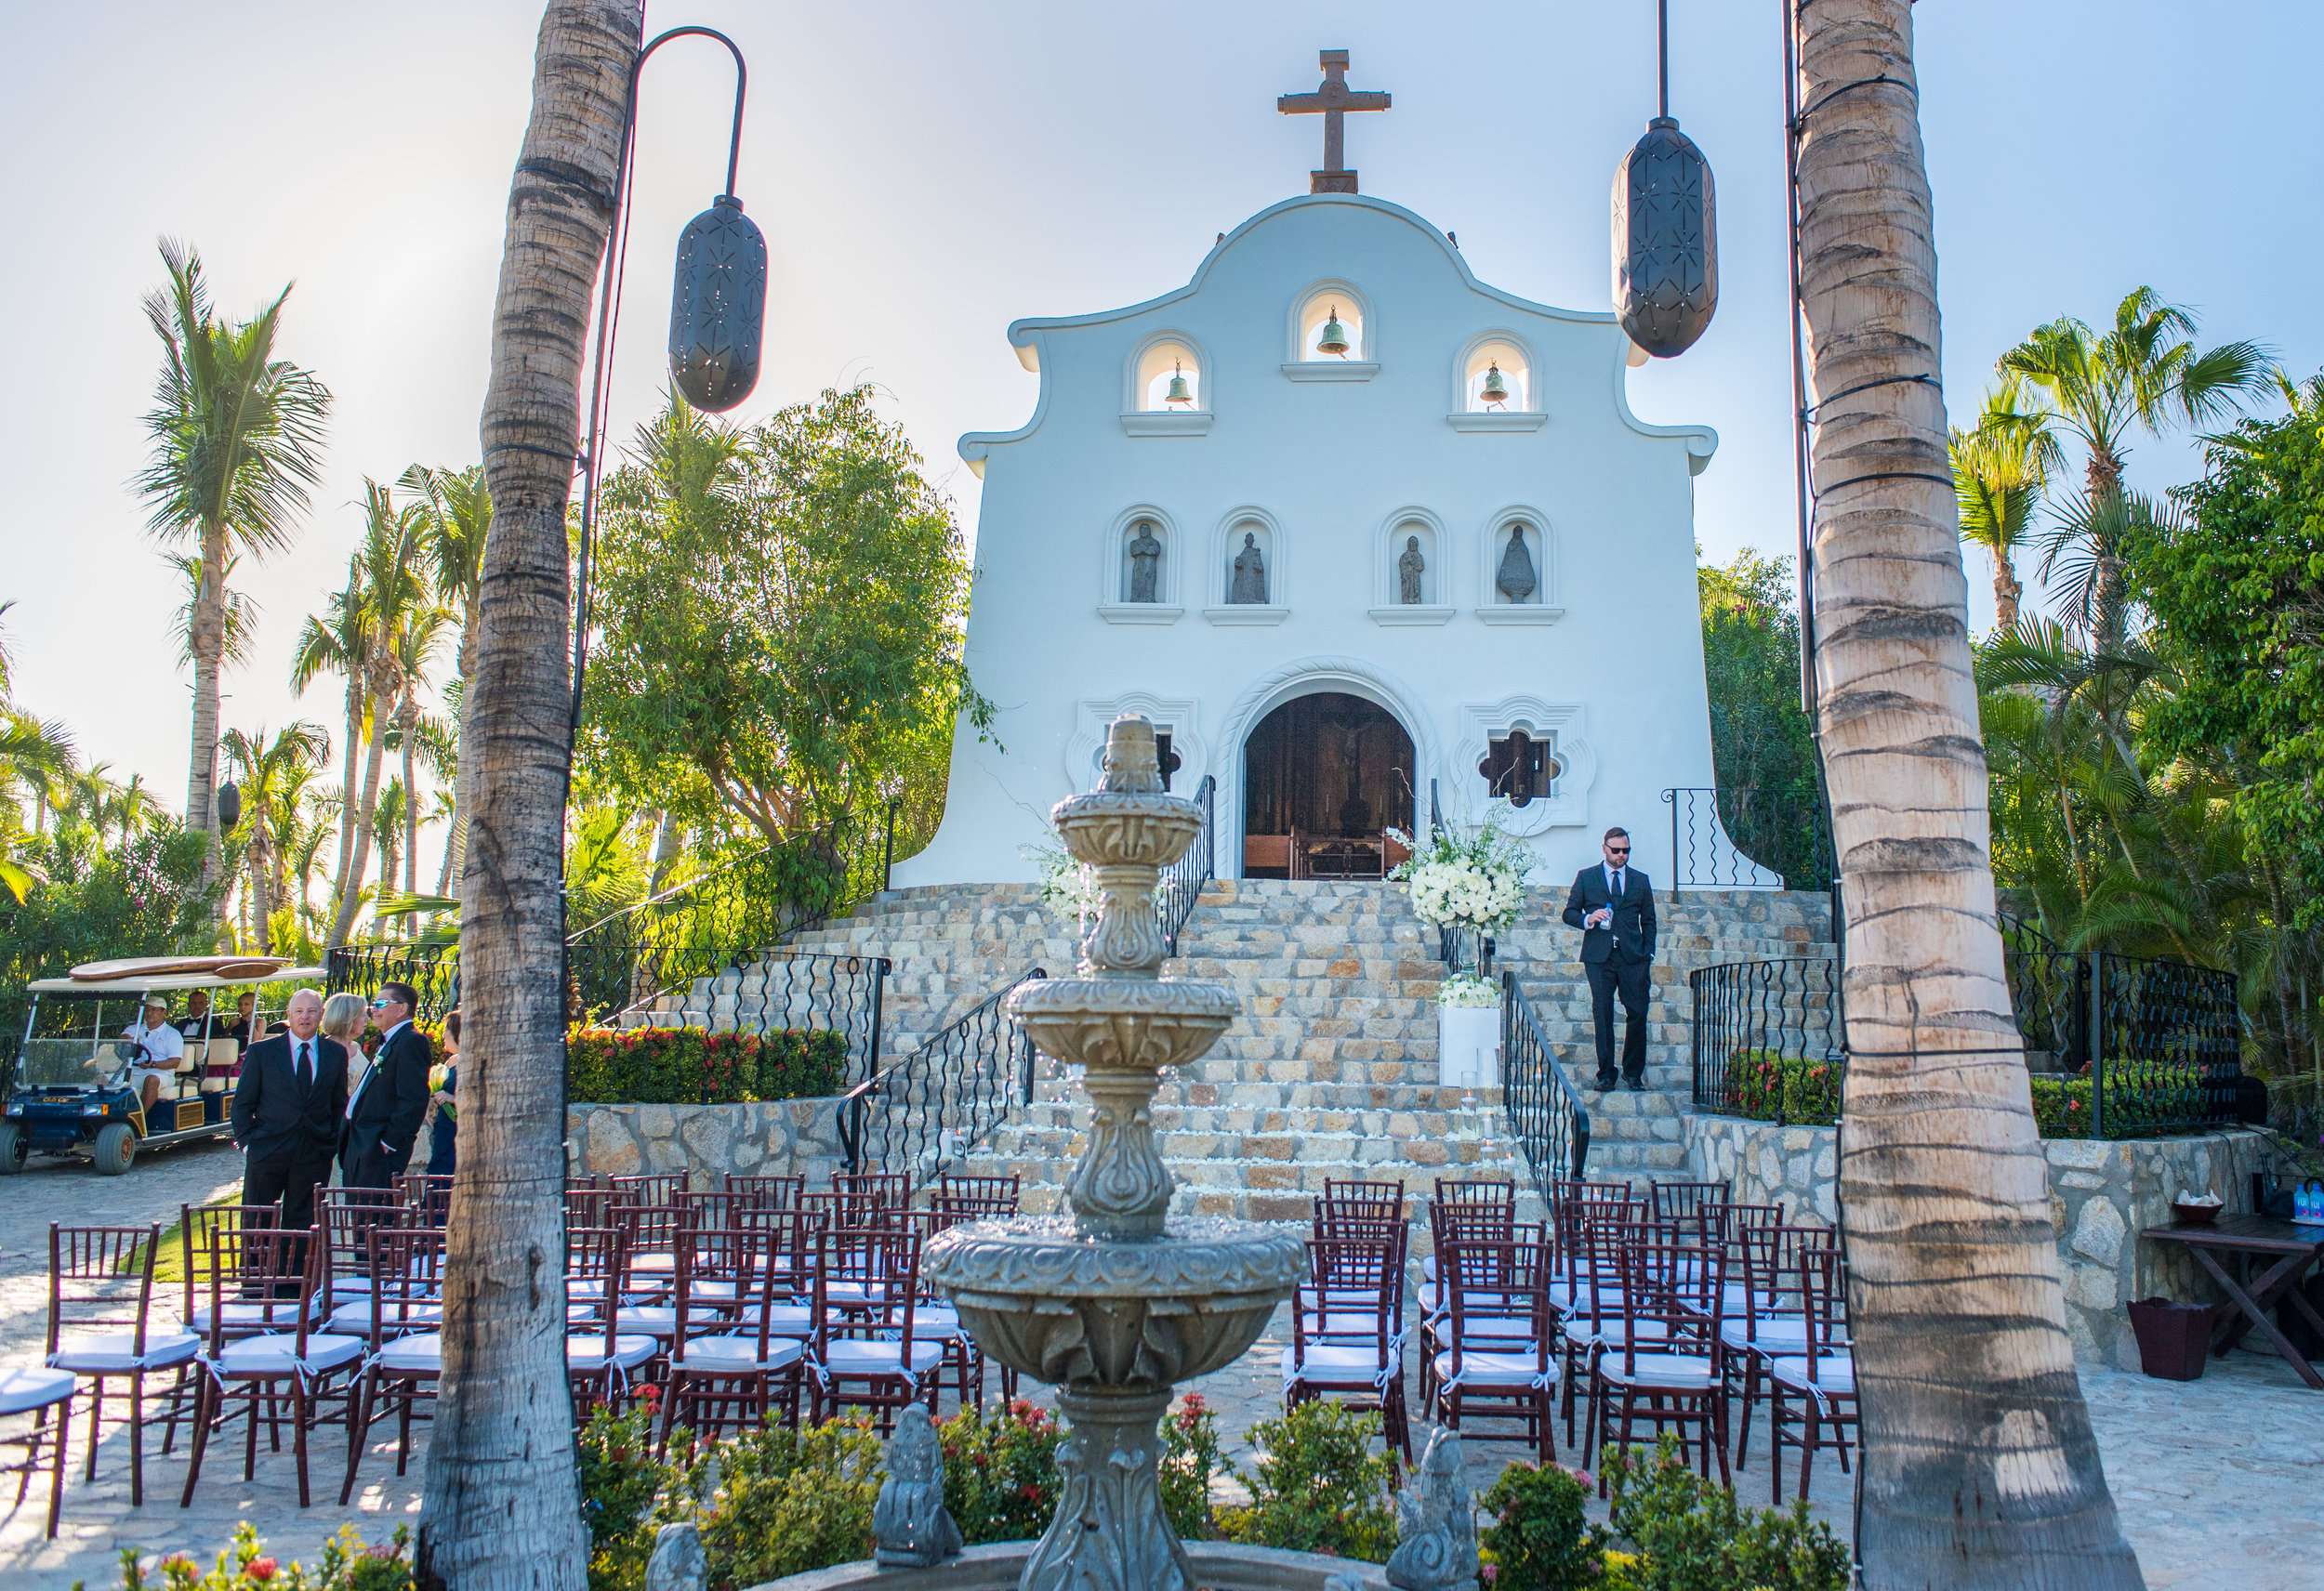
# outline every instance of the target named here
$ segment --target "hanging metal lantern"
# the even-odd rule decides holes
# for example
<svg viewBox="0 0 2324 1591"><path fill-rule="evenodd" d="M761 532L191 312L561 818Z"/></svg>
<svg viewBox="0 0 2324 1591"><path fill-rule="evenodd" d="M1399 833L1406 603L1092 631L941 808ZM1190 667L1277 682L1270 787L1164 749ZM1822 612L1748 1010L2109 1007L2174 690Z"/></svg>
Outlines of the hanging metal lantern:
<svg viewBox="0 0 2324 1591"><path fill-rule="evenodd" d="M220 834L230 833L237 826L242 809L242 798L238 786L231 780L218 786L216 804Z"/></svg>
<svg viewBox="0 0 2324 1591"><path fill-rule="evenodd" d="M1330 309L1316 347L1319 352L1344 356L1350 350L1351 345L1344 327L1338 319L1335 303Z"/></svg>
<svg viewBox="0 0 2324 1591"><path fill-rule="evenodd" d="M1505 380L1498 369L1498 362L1491 362L1481 391L1482 401L1487 404L1506 404L1509 396Z"/></svg>
<svg viewBox="0 0 2324 1591"><path fill-rule="evenodd" d="M1174 360L1173 374L1167 390L1166 404L1184 404L1191 407L1194 399L1178 362Z"/></svg>
<svg viewBox="0 0 2324 1591"><path fill-rule="evenodd" d="M684 229L678 248L669 338L669 362L673 382L688 402L704 411L720 414L740 404L753 390L759 374L767 283L767 248L759 228L744 215L741 202L731 193L720 196Z"/></svg>
<svg viewBox="0 0 2324 1591"><path fill-rule="evenodd" d="M1673 357L1692 346L1709 326L1717 304L1717 269L1712 175L1705 157L1672 117L1657 115L1618 167L1613 182L1614 301L1620 322L1633 342L1654 357Z"/></svg>

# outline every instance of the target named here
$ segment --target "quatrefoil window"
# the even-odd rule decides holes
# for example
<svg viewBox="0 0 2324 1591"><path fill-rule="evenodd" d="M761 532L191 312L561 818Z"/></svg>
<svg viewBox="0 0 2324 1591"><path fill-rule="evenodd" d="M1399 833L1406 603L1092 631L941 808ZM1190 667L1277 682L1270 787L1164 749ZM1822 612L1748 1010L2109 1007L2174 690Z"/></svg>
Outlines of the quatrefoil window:
<svg viewBox="0 0 2324 1591"><path fill-rule="evenodd" d="M1488 739L1488 755L1476 765L1478 773L1487 783L1489 799L1506 799L1520 809L1537 798L1547 798L1554 794L1554 781L1563 771L1562 762L1554 756L1554 741L1537 741L1524 727L1512 727L1506 737Z"/></svg>

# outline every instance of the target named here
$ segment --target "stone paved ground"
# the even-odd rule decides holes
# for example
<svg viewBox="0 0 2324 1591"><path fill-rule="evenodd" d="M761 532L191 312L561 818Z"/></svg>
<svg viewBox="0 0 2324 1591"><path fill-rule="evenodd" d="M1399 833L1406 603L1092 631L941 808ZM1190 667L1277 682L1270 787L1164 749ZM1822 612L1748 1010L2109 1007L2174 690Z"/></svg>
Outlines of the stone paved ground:
<svg viewBox="0 0 2324 1591"><path fill-rule="evenodd" d="M2242 1353L2191 1385L2160 1382L2132 1374L2084 1369L2083 1384L2123 1521L2155 1591L2324 1591L2324 1395L2307 1391L2273 1358ZM315 1506L298 1510L289 1455L260 1452L255 1482L241 1480L238 1444L213 1454L189 1511L175 1506L184 1475L183 1450L165 1459L149 1445L148 1500L142 1510L128 1506L125 1446L116 1427L106 1433L94 1486L81 1479L82 1443L76 1435L59 1542L44 1541L45 1479L20 1505L0 1486L0 1586L8 1591L64 1591L79 1579L97 1591L112 1584L120 1547L212 1555L245 1518L284 1556L311 1560L322 1540L350 1520L370 1540L417 1516L420 1467L398 1481L389 1442L375 1444L350 1507L336 1506L341 1438L324 1432L313 1466ZM45 1328L46 1225L57 1217L93 1222L174 1219L178 1203L208 1201L239 1184L240 1160L227 1148L196 1148L154 1156L120 1179L49 1164L0 1182L0 1367L37 1361ZM1231 1459L1248 1461L1246 1428L1280 1409L1277 1364L1288 1322L1283 1315L1246 1359L1194 1385L1218 1408ZM1817 1515L1845 1533L1851 1484L1828 1456L1818 1459L1812 1499ZM1755 1507L1767 1501L1767 1463L1756 1431L1753 1461L1737 1478L1745 1501ZM1472 1479L1481 1488L1514 1448L1472 1442Z"/></svg>

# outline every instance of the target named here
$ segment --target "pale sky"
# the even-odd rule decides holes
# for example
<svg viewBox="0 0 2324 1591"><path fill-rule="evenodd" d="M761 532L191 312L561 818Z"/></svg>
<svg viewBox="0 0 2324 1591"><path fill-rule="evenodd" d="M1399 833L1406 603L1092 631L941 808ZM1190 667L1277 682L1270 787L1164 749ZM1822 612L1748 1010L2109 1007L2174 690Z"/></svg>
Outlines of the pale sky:
<svg viewBox="0 0 2324 1591"><path fill-rule="evenodd" d="M285 681L294 632L343 576L363 478L474 462L508 177L526 114L538 7L516 0L6 4L11 46L0 59L0 296L21 315L0 398L0 589L22 704L69 725L85 757L142 774L173 810L183 800L191 673L175 666L170 620L182 597L130 493L158 353L138 302L160 279L158 234L199 247L221 308L240 317L295 278L281 347L336 392L325 479L294 551L237 574L264 610L253 665L228 676L225 722L250 730L304 716L338 729L331 682L295 701ZM972 531L978 487L953 451L957 434L1023 424L1037 391L1003 336L1011 319L1103 310L1182 285L1219 233L1304 187L1320 151L1319 118L1278 115L1274 96L1315 87L1318 47L1352 49L1351 85L1393 92L1393 110L1349 118L1348 151L1364 189L1452 230L1483 281L1553 306L1607 307L1609 176L1655 109L1652 0L1433 6L1193 0L1160 8L1023 0L975 7L899 0L811 6L656 0L648 31L701 22L733 34L753 72L738 189L772 249L766 369L743 419L858 378L877 381ZM1927 0L1916 9L1922 118L1936 208L1948 396L1957 423L1974 412L1995 356L2037 322L2068 311L2096 322L2140 283L2200 310L2203 342L2264 338L2299 375L2324 364L2316 296L2319 148L2310 130L2324 12L2313 0ZM1672 0L1671 107L1716 172L1723 295L1715 324L1687 356L1632 374L1631 401L1644 419L1714 425L1723 444L1697 486L1698 534L1710 557L1792 543L1777 5ZM648 72L614 421L621 437L657 402L675 234L720 189L733 86L725 52L694 40L667 46ZM2130 473L2147 490L2189 478L2192 448L2137 441ZM1990 570L1971 553L1973 618L1990 623Z"/></svg>

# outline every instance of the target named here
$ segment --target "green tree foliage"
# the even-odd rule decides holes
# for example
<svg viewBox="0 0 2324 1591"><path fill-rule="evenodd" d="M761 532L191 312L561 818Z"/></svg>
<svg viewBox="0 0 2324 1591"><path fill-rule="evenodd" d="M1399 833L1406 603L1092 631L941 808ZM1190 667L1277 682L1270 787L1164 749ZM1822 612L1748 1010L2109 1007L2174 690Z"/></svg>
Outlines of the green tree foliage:
<svg viewBox="0 0 2324 1591"><path fill-rule="evenodd" d="M1254 1423L1247 1436L1261 1455L1241 1478L1254 1499L1248 1508L1222 1510L1218 1520L1223 1537L1234 1541L1385 1563L1395 1545L1394 1491L1398 1461L1380 1444L1382 1422L1377 1413L1356 1413L1329 1399L1299 1403L1281 1417Z"/></svg>
<svg viewBox="0 0 2324 1591"><path fill-rule="evenodd" d="M940 809L956 717L988 725L991 708L971 687L960 659L970 568L960 530L899 428L879 420L866 387L791 407L748 429L721 425L677 401L639 432L629 460L607 483L596 558L596 615L602 633L588 676L582 749L584 779L634 810L680 811L692 827L739 831L767 844L841 818L867 821L891 792L907 795L899 855L926 837Z"/></svg>
<svg viewBox="0 0 2324 1591"><path fill-rule="evenodd" d="M1817 869L1813 824L1805 821L1820 805L1812 723L1800 705L1800 633L1790 558L1766 558L1746 547L1727 566L1699 566L1698 585L1715 775L1722 796L1722 812L1732 837L1753 859L1790 878L1809 878Z"/></svg>
<svg viewBox="0 0 2324 1591"><path fill-rule="evenodd" d="M1635 1546L1635 1553L1607 1552L1602 1586L1610 1591L1840 1591L1849 1584L1849 1553L1828 1525L1809 1519L1806 1502L1797 1499L1787 1513L1742 1508L1733 1490L1695 1476L1681 1455L1675 1435L1665 1434L1652 1455L1631 1458L1609 1452L1604 1469L1612 1493L1609 1519L1613 1533Z"/></svg>
<svg viewBox="0 0 2324 1591"><path fill-rule="evenodd" d="M1510 1463L1478 1502L1490 1521L1480 1534L1481 1552L1493 1566L1492 1591L1592 1591L1601 1575L1604 1530L1585 1521L1589 1491L1585 1478L1553 1465L1537 1466L1520 1461Z"/></svg>

